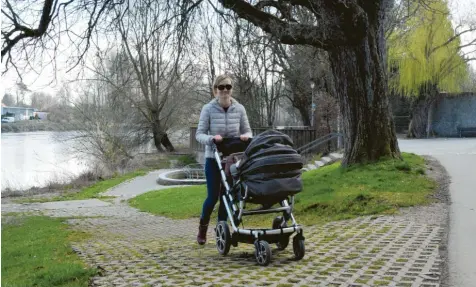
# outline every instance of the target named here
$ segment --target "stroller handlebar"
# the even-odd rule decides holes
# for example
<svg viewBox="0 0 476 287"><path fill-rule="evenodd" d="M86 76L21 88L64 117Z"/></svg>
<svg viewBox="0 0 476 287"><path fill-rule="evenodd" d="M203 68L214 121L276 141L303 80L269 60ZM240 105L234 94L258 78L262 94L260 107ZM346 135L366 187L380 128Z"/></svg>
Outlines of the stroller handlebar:
<svg viewBox="0 0 476 287"><path fill-rule="evenodd" d="M223 143L226 142L226 143L234 141L239 141L237 140L247 143L251 142L252 138L253 137L249 137L246 141L242 141L240 137L222 137L222 141L221 141L217 143L214 138L212 141L212 142L217 145L218 143L218 145Z"/></svg>
<svg viewBox="0 0 476 287"><path fill-rule="evenodd" d="M251 142L252 138L248 138L246 141L242 141L239 137L224 137L222 141L221 141L217 143L213 138L212 145L212 150L222 152L224 156L226 156L233 153L242 152L246 149Z"/></svg>

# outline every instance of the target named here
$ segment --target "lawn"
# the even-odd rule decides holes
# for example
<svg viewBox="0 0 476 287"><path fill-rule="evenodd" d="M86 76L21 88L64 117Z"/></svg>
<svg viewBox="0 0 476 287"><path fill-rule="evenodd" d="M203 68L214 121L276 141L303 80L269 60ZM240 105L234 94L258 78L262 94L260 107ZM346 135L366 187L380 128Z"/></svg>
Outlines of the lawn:
<svg viewBox="0 0 476 287"><path fill-rule="evenodd" d="M403 161L391 159L384 160L374 163L343 168L337 163L315 170L303 173L303 191L296 196L295 214L299 222L307 224L336 220L347 219L363 215L395 213L401 207L428 204L431 200L430 195L436 187L436 183L425 175L426 166L424 159L416 155L403 153ZM206 194L206 186L193 186L181 188L174 188L146 193L129 201L131 205L143 211L178 219L198 217ZM261 217L253 217L252 222L261 222Z"/></svg>
<svg viewBox="0 0 476 287"><path fill-rule="evenodd" d="M60 286L71 287L88 286L88 278L96 274L95 270L86 268L70 247L69 242L82 240L89 235L79 232L68 230L62 220L45 217L18 217L13 218L10 223L2 222L2 246L1 250L2 262L2 269L1 285L5 287L30 286Z"/></svg>

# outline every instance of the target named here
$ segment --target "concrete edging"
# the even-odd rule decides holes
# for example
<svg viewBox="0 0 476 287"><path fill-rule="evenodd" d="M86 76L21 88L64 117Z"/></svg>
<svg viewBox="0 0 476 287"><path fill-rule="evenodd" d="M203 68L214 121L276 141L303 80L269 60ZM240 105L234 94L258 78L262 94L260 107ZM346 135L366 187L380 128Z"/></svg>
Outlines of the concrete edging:
<svg viewBox="0 0 476 287"><path fill-rule="evenodd" d="M173 170L159 174L157 181L158 184L161 185L198 185L205 184L207 180L203 179L178 179L170 178L169 176L177 173L181 173L184 171L180 169L175 169L177 170Z"/></svg>
<svg viewBox="0 0 476 287"><path fill-rule="evenodd" d="M343 154L337 153L332 153L327 156L320 159L322 160L318 161L314 161L316 162L313 164L308 164L302 169L303 171L304 172L317 169L324 166L331 164L343 158Z"/></svg>

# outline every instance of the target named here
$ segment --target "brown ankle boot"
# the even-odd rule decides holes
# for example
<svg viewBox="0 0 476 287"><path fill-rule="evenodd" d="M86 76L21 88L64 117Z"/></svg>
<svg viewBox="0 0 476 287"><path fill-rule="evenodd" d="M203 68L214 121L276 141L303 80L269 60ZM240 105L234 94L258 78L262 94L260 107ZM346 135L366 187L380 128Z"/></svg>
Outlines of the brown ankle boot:
<svg viewBox="0 0 476 287"><path fill-rule="evenodd" d="M208 226L208 222L206 222L201 219L200 220L199 229L197 237L197 243L200 245L204 245L206 242L206 237Z"/></svg>

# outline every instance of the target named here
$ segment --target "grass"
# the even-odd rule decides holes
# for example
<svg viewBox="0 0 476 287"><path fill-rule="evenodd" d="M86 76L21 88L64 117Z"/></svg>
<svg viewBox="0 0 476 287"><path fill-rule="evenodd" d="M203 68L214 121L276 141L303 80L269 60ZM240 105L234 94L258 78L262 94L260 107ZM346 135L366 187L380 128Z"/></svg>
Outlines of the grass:
<svg viewBox="0 0 476 287"><path fill-rule="evenodd" d="M199 185L195 186L191 186L182 188L173 188L145 193L129 200L131 206L139 208L140 210L162 215L176 219L183 219L197 216L200 214L203 202L206 196L206 187L203 185ZM160 207L156 205L161 205Z"/></svg>
<svg viewBox="0 0 476 287"><path fill-rule="evenodd" d="M5 287L14 286L66 286L64 287L88 286L88 278L96 274L95 270L86 268L81 262L77 255L74 253L69 245L69 241L79 241L85 239L88 235L84 233L71 231L66 228L66 224L60 219L55 219L37 216L38 217L22 217L14 224L3 224L1 233L2 237L2 248L1 252L2 260L2 274L1 285Z"/></svg>
<svg viewBox="0 0 476 287"><path fill-rule="evenodd" d="M301 223L308 224L353 218L359 216L375 214L392 214L402 207L427 204L431 201L429 196L436 187L436 183L422 173L426 168L424 159L414 154L403 153L403 161L392 159L382 160L376 163L357 165L347 168L343 168L337 163L315 170L310 171L303 174L303 191L296 196L295 214ZM166 216L171 218L180 219L199 216L203 202L206 196L206 186L191 186L193 187L175 188L149 192L130 200L131 205L143 211ZM247 217L247 222L261 222L270 215Z"/></svg>

